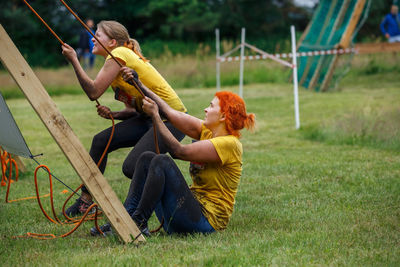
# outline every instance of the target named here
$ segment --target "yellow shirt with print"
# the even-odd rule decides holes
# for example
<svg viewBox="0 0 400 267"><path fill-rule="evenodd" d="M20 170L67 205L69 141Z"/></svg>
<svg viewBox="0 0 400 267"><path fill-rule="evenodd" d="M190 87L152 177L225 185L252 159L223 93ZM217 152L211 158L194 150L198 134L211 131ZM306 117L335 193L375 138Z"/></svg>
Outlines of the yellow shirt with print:
<svg viewBox="0 0 400 267"><path fill-rule="evenodd" d="M202 206L204 214L213 228L216 230L221 230L225 229L233 212L233 208L242 170L242 145L238 138L232 135L216 137L212 139L212 133L208 128L203 125L200 140L210 140L214 146L221 160L221 163L199 163L191 162L190 167L190 172L193 182L190 188L196 198Z"/></svg>
<svg viewBox="0 0 400 267"><path fill-rule="evenodd" d="M145 62L132 50L126 47L117 47L111 51L113 56L123 61L127 67L133 69L137 72L142 83L166 102L171 107L176 110L183 112L187 111L181 100L176 93L167 82L153 66L149 62ZM129 84L123 80L121 73L120 72L111 84L114 91L118 89L123 91L129 95L135 97L136 107L135 107L140 113L142 110L142 97L135 87ZM106 59L107 60L111 58L110 54Z"/></svg>

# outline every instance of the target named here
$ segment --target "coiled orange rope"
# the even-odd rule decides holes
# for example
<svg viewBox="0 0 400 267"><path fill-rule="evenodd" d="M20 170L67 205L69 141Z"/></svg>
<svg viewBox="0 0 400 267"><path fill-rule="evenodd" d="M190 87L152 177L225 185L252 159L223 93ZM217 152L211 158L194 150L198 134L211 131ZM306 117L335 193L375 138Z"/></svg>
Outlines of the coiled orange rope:
<svg viewBox="0 0 400 267"><path fill-rule="evenodd" d="M51 239L69 236L71 234L81 226L84 221L88 220L86 218L91 210L95 208L95 213L94 217L96 229L103 235L103 233L99 227L97 221L99 213L98 208L98 204L94 203L88 208L82 217L78 220L74 220L68 217L70 219L62 223L57 216L55 211L53 198L53 194L52 177L51 173L49 169L46 165L40 165L36 167L34 174L37 200L41 210L45 217L50 221L56 224L70 224L72 223L76 225L70 230L66 233L59 236L52 234L42 234L32 233L28 232L26 235L20 236L16 236L13 238L24 237L31 237L37 239ZM51 207L54 219L50 217L44 209L41 202L39 194L37 179L37 173L39 169L45 169L49 175L50 191L50 195Z"/></svg>
<svg viewBox="0 0 400 267"><path fill-rule="evenodd" d="M67 215L65 211L65 207L68 202L72 197L83 185L82 184L67 198L63 205L62 212L67 221L61 222L57 216L54 207L53 193L52 176L49 168L45 165L40 165L35 168L34 177L36 193L36 197L38 201L39 206L42 212L47 219L53 223L58 224L76 224L75 227L68 232L64 234L59 236L55 236L54 234L42 234L32 233L28 232L25 236L15 236L18 237L30 237L38 239L52 239L62 237L66 237L73 233L84 221L91 220L95 220L95 226L101 235L104 235L98 225L98 217L100 213L98 208L98 204L94 203L89 207L81 218L72 218ZM37 178L37 173L39 169L45 169L49 175L50 193L50 202L53 215L54 219L50 217L44 209L42 205L39 193ZM115 124L114 119L110 113L110 118L112 121L112 128L110 136L105 149L100 159L97 164L98 167L103 160L107 152L113 137L115 129ZM95 216L88 216L88 215L94 207L95 211Z"/></svg>

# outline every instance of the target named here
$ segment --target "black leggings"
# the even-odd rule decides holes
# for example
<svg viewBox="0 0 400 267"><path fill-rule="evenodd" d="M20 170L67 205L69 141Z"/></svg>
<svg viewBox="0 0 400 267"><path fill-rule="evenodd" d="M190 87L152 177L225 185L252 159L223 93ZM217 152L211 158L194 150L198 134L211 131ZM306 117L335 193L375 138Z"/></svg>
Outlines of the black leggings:
<svg viewBox="0 0 400 267"><path fill-rule="evenodd" d="M124 175L130 179L132 178L138 158L144 151L151 151L155 152L155 146L153 128L153 124L151 118L144 114L136 115L136 116L120 122L116 124L113 138L106 154L99 168L102 173L104 173L106 167L108 154L109 153L120 148L129 147L134 147L129 153L124 162L122 168ZM99 161L109 139L111 133L112 127L110 127L102 131L94 136L89 154L96 163ZM178 141L181 141L185 135L174 127L170 122L166 122L165 125ZM158 133L158 142L160 153L167 153L167 147L161 141ZM88 191L84 185L81 191L88 193Z"/></svg>
<svg viewBox="0 0 400 267"><path fill-rule="evenodd" d="M137 163L135 172L132 179L128 195L125 201L124 205L128 212L135 221L140 224L146 224L154 210L160 222L164 217L163 228L168 233L211 233L215 231L203 214L201 205L194 196L188 186L182 174L172 158L166 155L157 155L153 152L144 152L140 157Z"/></svg>

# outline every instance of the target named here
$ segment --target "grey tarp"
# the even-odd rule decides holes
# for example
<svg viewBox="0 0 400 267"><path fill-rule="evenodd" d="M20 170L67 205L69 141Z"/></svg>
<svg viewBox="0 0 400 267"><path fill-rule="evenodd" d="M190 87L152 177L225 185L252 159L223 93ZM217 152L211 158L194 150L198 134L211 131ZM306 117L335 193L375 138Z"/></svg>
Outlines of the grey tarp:
<svg viewBox="0 0 400 267"><path fill-rule="evenodd" d="M16 124L14 119L3 97L0 92L0 146L9 153L24 157L29 158L31 157L31 153L17 125Z"/></svg>

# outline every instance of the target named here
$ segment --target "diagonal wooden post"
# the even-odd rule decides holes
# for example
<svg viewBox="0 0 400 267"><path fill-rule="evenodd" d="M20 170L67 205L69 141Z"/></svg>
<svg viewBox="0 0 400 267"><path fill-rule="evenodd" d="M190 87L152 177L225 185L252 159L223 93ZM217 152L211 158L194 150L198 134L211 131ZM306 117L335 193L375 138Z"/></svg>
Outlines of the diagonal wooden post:
<svg viewBox="0 0 400 267"><path fill-rule="evenodd" d="M2 63L8 70L24 94L27 99L42 121L67 158L83 182L102 209L116 231L124 242L128 243L133 241L142 243L145 239L110 186L105 179L92 159L70 127L65 119L54 103L41 83L12 41L0 23L0 58ZM133 239L138 236L136 240Z"/></svg>
<svg viewBox="0 0 400 267"><path fill-rule="evenodd" d="M347 48L350 46L352 39L354 31L361 16L365 5L366 4L366 0L357 0L352 16L344 33L339 43L338 48L343 48L341 49ZM331 80L333 76L334 71L339 60L339 56L338 55L334 55L333 59L330 64L327 73L326 73L321 85L321 91L327 91Z"/></svg>

